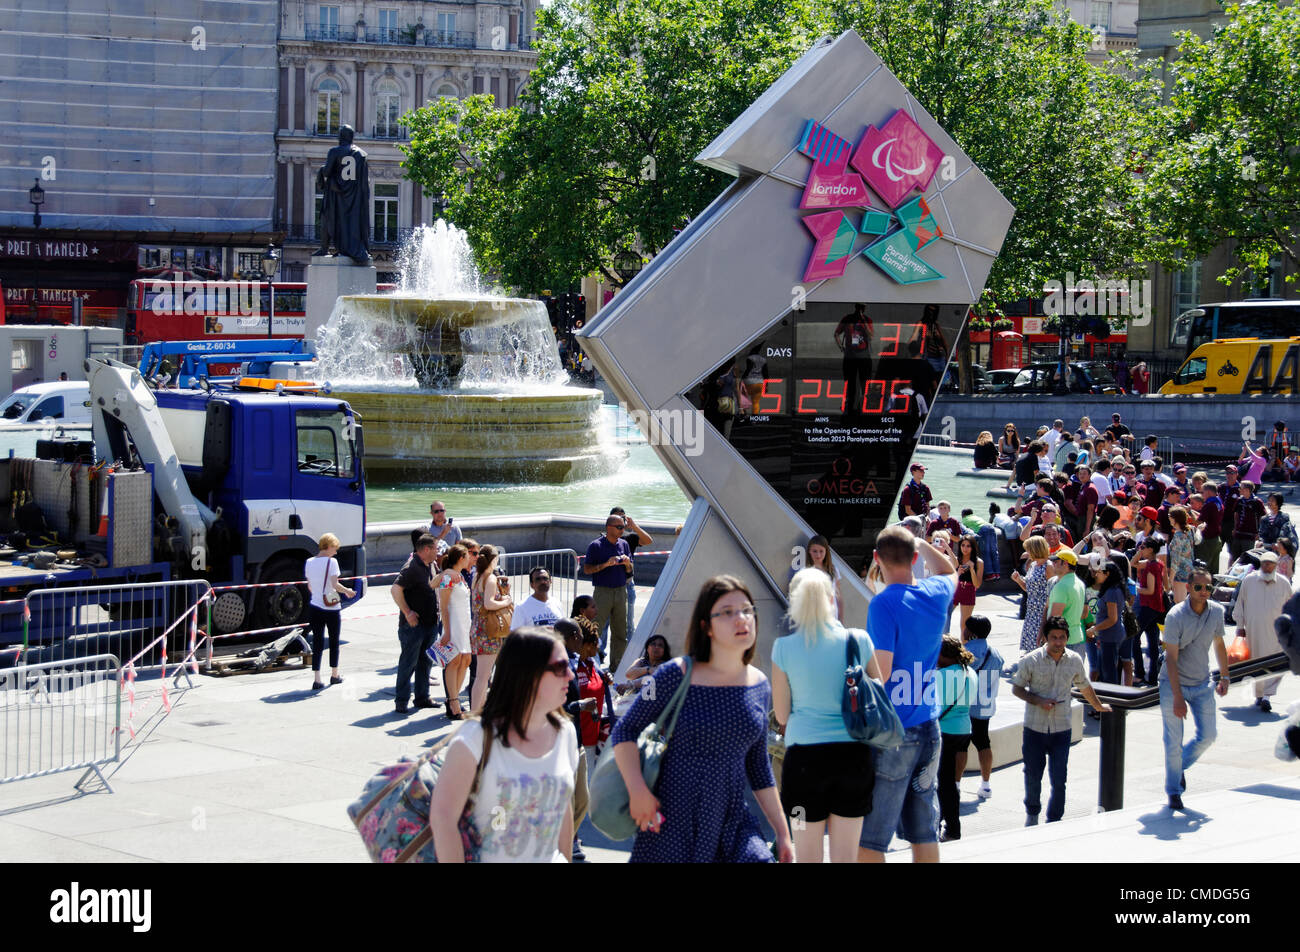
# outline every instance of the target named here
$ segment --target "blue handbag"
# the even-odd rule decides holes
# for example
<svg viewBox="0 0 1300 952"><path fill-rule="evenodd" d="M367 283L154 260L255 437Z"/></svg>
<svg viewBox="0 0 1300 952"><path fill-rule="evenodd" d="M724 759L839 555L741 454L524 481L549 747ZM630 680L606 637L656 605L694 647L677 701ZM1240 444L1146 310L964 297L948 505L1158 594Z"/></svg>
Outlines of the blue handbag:
<svg viewBox="0 0 1300 952"><path fill-rule="evenodd" d="M847 731L854 740L882 749L895 748L901 745L904 738L904 729L884 687L869 677L861 663L857 636L859 629L849 629L847 633L845 685L842 696L842 716Z"/></svg>

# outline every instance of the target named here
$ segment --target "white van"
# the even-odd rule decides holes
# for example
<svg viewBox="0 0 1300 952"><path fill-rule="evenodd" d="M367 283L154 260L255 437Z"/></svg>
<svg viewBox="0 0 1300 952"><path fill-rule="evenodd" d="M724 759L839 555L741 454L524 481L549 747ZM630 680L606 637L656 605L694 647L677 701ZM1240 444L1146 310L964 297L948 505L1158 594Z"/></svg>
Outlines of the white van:
<svg viewBox="0 0 1300 952"><path fill-rule="evenodd" d="M64 381L30 385L16 391L0 403L0 428L9 428L28 425L41 425L53 421L61 425L87 425L91 424L89 385L85 382Z"/></svg>

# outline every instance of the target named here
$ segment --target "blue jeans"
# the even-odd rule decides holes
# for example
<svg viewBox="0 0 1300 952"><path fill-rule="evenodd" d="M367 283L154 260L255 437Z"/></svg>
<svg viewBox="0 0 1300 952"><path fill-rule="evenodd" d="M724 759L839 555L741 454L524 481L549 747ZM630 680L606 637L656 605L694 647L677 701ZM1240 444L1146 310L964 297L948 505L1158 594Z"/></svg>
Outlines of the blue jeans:
<svg viewBox="0 0 1300 952"><path fill-rule="evenodd" d="M980 553L985 563L986 573L1000 575L1001 573L998 532L992 525L985 525L980 527L978 534Z"/></svg>
<svg viewBox="0 0 1300 952"><path fill-rule="evenodd" d="M426 701L430 699L429 688L432 665L428 652L436 636L436 626L411 626L399 615L398 636L401 647L396 680L396 706L405 707L410 696L412 675L415 679L415 701Z"/></svg>
<svg viewBox="0 0 1300 952"><path fill-rule="evenodd" d="M1195 725L1195 735L1190 742L1183 744L1184 721L1174 715L1172 686L1166 677L1159 682L1160 705L1163 718L1163 738L1165 753L1165 792L1171 797L1182 793L1182 775L1208 748L1217 738L1216 709L1213 684L1208 680L1198 685L1182 684L1181 693Z"/></svg>
<svg viewBox="0 0 1300 952"><path fill-rule="evenodd" d="M883 853L887 850L895 833L911 844L937 843L938 839L938 821L937 776L940 763L941 741L937 720L906 729L903 741L899 748L875 751L874 764L875 776L871 810L865 818L860 840L860 847Z"/></svg>
<svg viewBox="0 0 1300 952"><path fill-rule="evenodd" d="M1098 673L1102 670L1101 661L1101 653L1098 641L1094 639L1085 642L1086 658L1088 662L1090 679L1094 673Z"/></svg>
<svg viewBox="0 0 1300 952"><path fill-rule="evenodd" d="M1103 642L1097 640L1100 663L1100 676L1099 681L1103 683L1120 684L1120 666L1122 642Z"/></svg>
<svg viewBox="0 0 1300 952"><path fill-rule="evenodd" d="M1069 751L1071 736L1070 730L1044 733L1024 728L1022 740L1022 752L1025 780L1025 805L1028 816L1038 816L1041 810L1041 783L1045 765L1048 767L1051 791L1047 809L1047 822L1060 821L1064 812Z"/></svg>
<svg viewBox="0 0 1300 952"><path fill-rule="evenodd" d="M1140 632L1134 647L1135 677L1153 683L1157 681L1162 659L1162 650L1159 627L1160 613L1146 606L1139 606L1137 616ZM1142 654L1141 647L1141 639L1144 634L1147 642L1147 664L1145 668L1141 665Z"/></svg>

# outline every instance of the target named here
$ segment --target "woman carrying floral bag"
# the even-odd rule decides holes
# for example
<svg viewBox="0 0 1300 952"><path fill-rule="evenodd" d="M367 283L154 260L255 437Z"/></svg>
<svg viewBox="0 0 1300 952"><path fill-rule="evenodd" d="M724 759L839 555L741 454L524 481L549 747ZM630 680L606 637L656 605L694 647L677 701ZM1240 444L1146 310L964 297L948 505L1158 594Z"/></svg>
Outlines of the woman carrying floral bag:
<svg viewBox="0 0 1300 952"><path fill-rule="evenodd" d="M468 803L482 749L484 724L491 728L492 748L482 771L472 809L473 823L482 839L480 862L568 862L574 840L572 801L579 746L571 719L562 711L572 673L564 643L549 629L529 626L510 633L497 656L492 690L488 695L480 721L466 721L453 738L430 802L430 822L439 862L463 862L464 848L458 825Z"/></svg>

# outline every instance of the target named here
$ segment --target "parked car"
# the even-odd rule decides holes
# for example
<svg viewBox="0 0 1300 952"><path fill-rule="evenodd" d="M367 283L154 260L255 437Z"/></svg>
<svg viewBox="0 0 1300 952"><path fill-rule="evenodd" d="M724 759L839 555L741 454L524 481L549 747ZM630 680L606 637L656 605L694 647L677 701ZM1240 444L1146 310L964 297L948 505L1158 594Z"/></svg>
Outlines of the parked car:
<svg viewBox="0 0 1300 952"><path fill-rule="evenodd" d="M997 369L987 372L989 391L997 393L1007 391L1014 382L1021 371L1017 368Z"/></svg>
<svg viewBox="0 0 1300 952"><path fill-rule="evenodd" d="M89 405L89 386L87 382L63 381L30 385L15 391L0 404L0 427L9 427L57 421L61 424L90 424L91 420Z"/></svg>
<svg viewBox="0 0 1300 952"><path fill-rule="evenodd" d="M950 361L940 389L944 392L955 393L960 392L960 385L959 364L954 361ZM975 393L986 392L989 388L989 382L988 373L981 364L971 364L973 389Z"/></svg>
<svg viewBox="0 0 1300 952"><path fill-rule="evenodd" d="M1069 364L1070 377L1068 392L1075 393L1108 394L1119 395L1125 392L1118 384L1107 366L1099 361L1081 360ZM1053 394L1059 392L1058 379L1059 364L1055 362L1033 363L1022 368L1006 392L1013 393L1028 393Z"/></svg>

